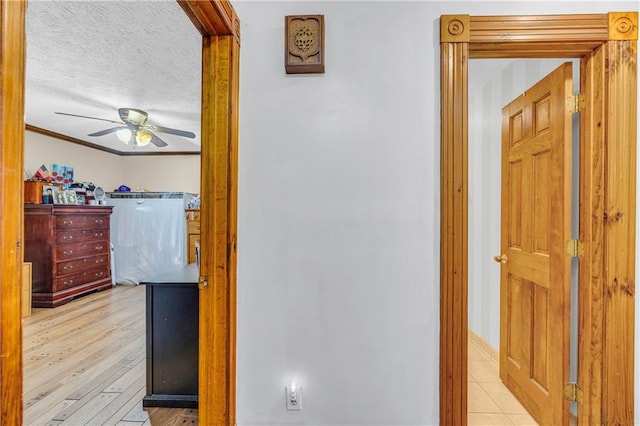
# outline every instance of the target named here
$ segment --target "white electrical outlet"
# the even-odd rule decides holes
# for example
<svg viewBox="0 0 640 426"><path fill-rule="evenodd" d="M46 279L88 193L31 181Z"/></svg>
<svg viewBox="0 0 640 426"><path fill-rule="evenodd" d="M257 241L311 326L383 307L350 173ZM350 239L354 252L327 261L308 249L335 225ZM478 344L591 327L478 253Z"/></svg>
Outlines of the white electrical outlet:
<svg viewBox="0 0 640 426"><path fill-rule="evenodd" d="M290 411L297 410L302 410L302 388L293 383L289 386L285 386L286 402L286 409Z"/></svg>

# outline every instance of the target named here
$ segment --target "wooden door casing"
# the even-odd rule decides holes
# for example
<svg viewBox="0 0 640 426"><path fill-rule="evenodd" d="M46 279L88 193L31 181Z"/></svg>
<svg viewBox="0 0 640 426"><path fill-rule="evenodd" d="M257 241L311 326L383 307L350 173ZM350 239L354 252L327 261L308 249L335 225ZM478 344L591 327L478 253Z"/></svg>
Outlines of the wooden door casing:
<svg viewBox="0 0 640 426"><path fill-rule="evenodd" d="M568 376L569 358L570 259L564 252L565 242L570 238L571 190L571 115L566 108L567 98L572 94L572 63L565 63L502 109L502 189L501 252L507 256L507 262L501 265L500 378L540 424L561 424L568 415L568 406L563 397L563 383Z"/></svg>
<svg viewBox="0 0 640 426"><path fill-rule="evenodd" d="M26 43L24 35L25 29L26 3L22 1L12 1L2 0L0 4L0 59L0 160L0 425L20 425L22 421L22 355L21 280L23 256L22 242L23 238L23 184L24 146L24 82Z"/></svg>
<svg viewBox="0 0 640 426"><path fill-rule="evenodd" d="M208 371L199 378L208 391L200 398L199 413L202 424L231 425L235 424L235 244L237 184L237 145L240 26L238 17L228 0L178 0L179 4L203 37L203 59L210 56L214 45L217 54L230 59L211 74L204 74L202 103L203 117L202 146L202 162L216 177L226 172L228 191L214 191L211 179L201 184L202 206L225 206L214 213L203 212L203 220L213 224L203 228L203 241L209 232L210 247L204 247L201 268L214 270L218 266L207 253L227 253L224 266L225 274L212 277L209 284L217 290L215 295L210 291L201 292L200 330L206 329L206 334L200 337L206 344L200 347L200 366ZM0 399L0 424L17 425L22 424L22 329L21 324L22 214L24 136L25 30L26 1L0 0L1 61L0 66L0 100L3 106L0 110L0 252ZM227 82L219 86L220 78L224 75ZM227 235L229 238L213 238L214 235ZM214 346L221 338L224 344ZM222 123L224 130L217 130ZM216 123L206 127L207 122Z"/></svg>
<svg viewBox="0 0 640 426"><path fill-rule="evenodd" d="M539 15L493 16L442 15L440 21L441 61L441 218L440 387L440 425L465 425L467 421L467 221L467 86L468 60L476 58L581 58L581 84L585 98L584 110L580 114L581 139L580 162L580 236L585 252L580 260L578 382L583 391L583 403L579 408L578 424L632 424L634 420L634 291L629 286L635 279L635 225L636 203L635 189L637 121L637 61L638 11L580 15ZM618 221L603 221L618 216Z"/></svg>

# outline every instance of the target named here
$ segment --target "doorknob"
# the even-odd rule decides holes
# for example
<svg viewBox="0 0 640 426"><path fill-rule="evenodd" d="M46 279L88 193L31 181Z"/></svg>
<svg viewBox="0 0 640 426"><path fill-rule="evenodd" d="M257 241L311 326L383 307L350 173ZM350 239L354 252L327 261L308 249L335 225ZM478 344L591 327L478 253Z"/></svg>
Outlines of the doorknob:
<svg viewBox="0 0 640 426"><path fill-rule="evenodd" d="M494 256L493 259L495 262L505 264L508 262L508 259L506 254L503 254L499 256Z"/></svg>

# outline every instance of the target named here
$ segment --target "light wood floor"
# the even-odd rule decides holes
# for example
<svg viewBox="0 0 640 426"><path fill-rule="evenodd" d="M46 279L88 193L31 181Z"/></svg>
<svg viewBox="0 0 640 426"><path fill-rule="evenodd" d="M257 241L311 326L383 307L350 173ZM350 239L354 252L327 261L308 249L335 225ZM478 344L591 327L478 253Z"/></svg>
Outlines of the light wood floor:
<svg viewBox="0 0 640 426"><path fill-rule="evenodd" d="M145 340L145 288L141 286L118 286L113 289L87 295L57 308L50 309L34 308L32 315L23 320L24 398L24 425L30 426L43 425L117 425L121 426L197 424L197 410L188 409L142 408L142 399L145 394L146 381Z"/></svg>
<svg viewBox="0 0 640 426"><path fill-rule="evenodd" d="M470 339L468 345L468 426L492 425L511 426L515 425L526 426L537 426L536 422L500 380L497 362Z"/></svg>
<svg viewBox="0 0 640 426"><path fill-rule="evenodd" d="M143 409L142 404L146 383L145 344L145 288L141 286L119 286L113 289L91 294L54 309L33 309L33 314L23 320L24 388L24 426L45 425L116 425L120 426L149 425L163 426L197 424L197 410L154 408ZM536 423L500 381L496 362L472 341L469 341L468 425L536 425Z"/></svg>

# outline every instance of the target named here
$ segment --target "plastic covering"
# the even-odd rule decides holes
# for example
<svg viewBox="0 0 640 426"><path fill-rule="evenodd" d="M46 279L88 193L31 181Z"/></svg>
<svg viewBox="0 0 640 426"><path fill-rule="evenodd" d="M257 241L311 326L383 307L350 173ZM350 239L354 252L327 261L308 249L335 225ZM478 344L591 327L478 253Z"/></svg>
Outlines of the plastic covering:
<svg viewBox="0 0 640 426"><path fill-rule="evenodd" d="M115 261L115 281L120 284L138 284L146 279L183 267L186 263L186 238L185 199L189 199L192 194L176 193L109 193L105 203L114 207L111 217L111 242L114 246L113 253Z"/></svg>

